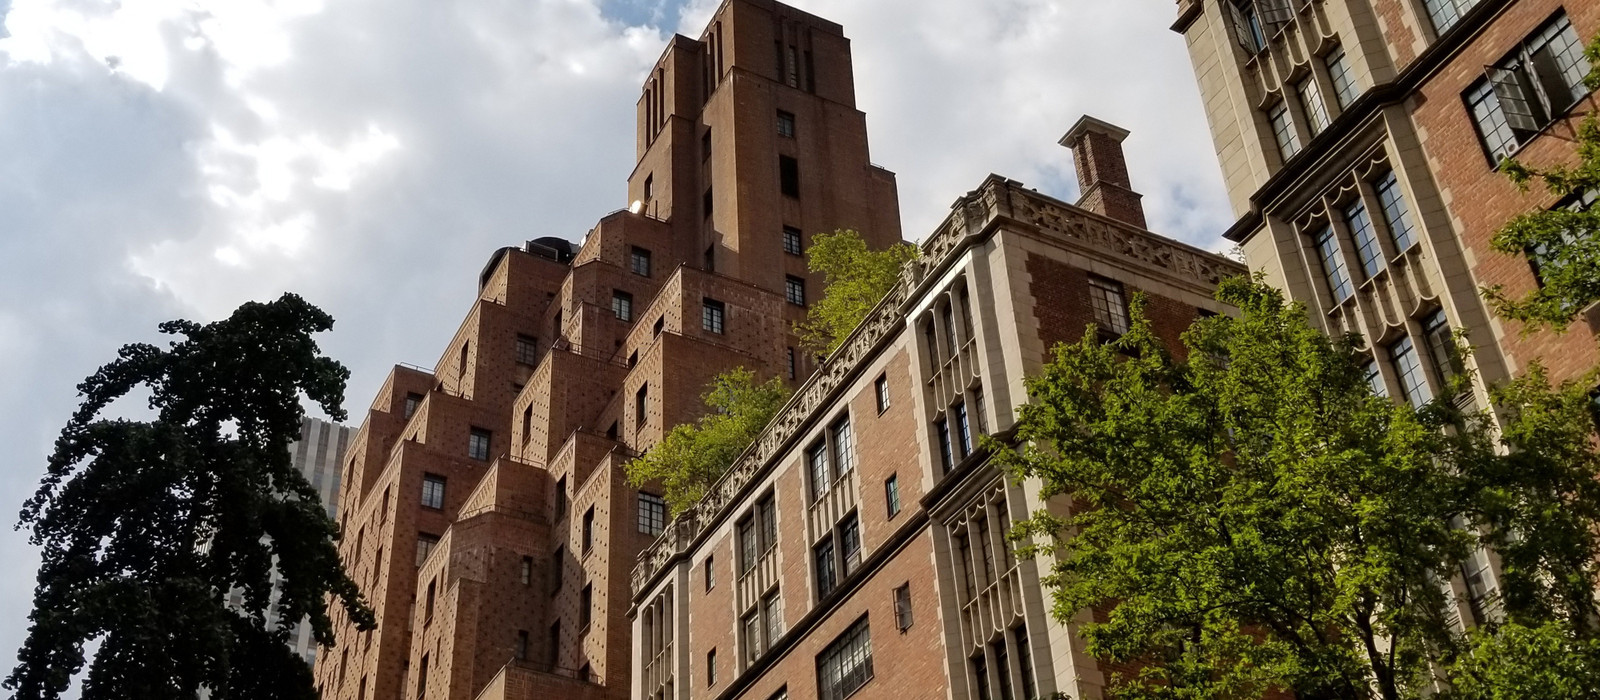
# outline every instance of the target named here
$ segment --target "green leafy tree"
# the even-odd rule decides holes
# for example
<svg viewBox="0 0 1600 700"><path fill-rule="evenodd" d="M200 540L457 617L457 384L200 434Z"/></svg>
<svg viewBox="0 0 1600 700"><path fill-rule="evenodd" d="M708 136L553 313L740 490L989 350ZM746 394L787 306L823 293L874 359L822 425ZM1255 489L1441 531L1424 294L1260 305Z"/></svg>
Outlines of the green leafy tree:
<svg viewBox="0 0 1600 700"><path fill-rule="evenodd" d="M1491 248L1505 254L1528 256L1537 263L1541 285L1518 297L1510 296L1501 284L1483 288L1483 294L1495 312L1503 318L1524 322L1524 333L1548 327L1564 331L1583 309L1600 299L1600 208L1590 206L1531 211L1512 218L1491 239ZM1552 194L1562 198L1600 191L1600 123L1592 113L1578 126L1576 144L1578 164L1536 168L1514 159L1503 160L1500 169L1525 193L1537 182ZM1592 67L1584 82L1591 90L1600 88L1600 37L1586 47L1585 54Z"/></svg>
<svg viewBox="0 0 1600 700"><path fill-rule="evenodd" d="M783 382L776 377L759 384L753 372L740 366L715 376L703 398L710 412L695 423L675 426L661 441L626 466L629 481L636 487L658 481L664 485L664 497L674 516L697 502L755 439L791 395Z"/></svg>
<svg viewBox="0 0 1600 700"><path fill-rule="evenodd" d="M918 257L918 248L904 241L882 251L871 251L863 237L854 230L838 230L831 234L820 234L814 237L807 254L810 271L824 273L825 290L822 297L811 306L807 320L796 328L804 345L818 353L827 354L836 349L895 285L904 264Z"/></svg>
<svg viewBox="0 0 1600 700"><path fill-rule="evenodd" d="M1090 606L1109 611L1104 621L1082 627L1090 653L1105 659L1140 663L1142 671L1114 680L1119 698L1257 698L1274 689L1290 689L1300 698L1412 698L1435 680L1439 661L1465 674L1473 647L1452 626L1445 611L1452 602L1442 583L1479 546L1495 546L1505 561L1504 625L1556 624L1578 648L1594 635L1582 621L1592 610L1600 468L1579 382L1552 392L1539 368L1495 395L1510 417L1505 432L1496 432L1485 415L1464 415L1447 396L1419 410L1373 395L1357 362L1359 337L1327 338L1309 325L1303 308L1262 283L1241 278L1223 282L1217 296L1243 313L1200 319L1183 336L1186 360L1173 359L1153 333L1136 297L1131 331L1112 343L1100 343L1092 329L1076 344L1061 344L1041 374L1027 382L1031 402L1020 408L1019 450L989 440L1000 464L1017 477L1039 476L1046 497L1064 496L1068 509L1034 514L1015 534L1039 543L1023 552L1056 557L1044 582L1053 591L1055 616L1066 621ZM1500 654L1502 665L1521 662Z"/></svg>
<svg viewBox="0 0 1600 700"><path fill-rule="evenodd" d="M77 387L84 399L59 436L39 491L22 507L20 527L32 527L32 542L43 549L29 635L4 686L22 700L59 698L86 663L85 645L99 644L81 685L83 698L185 698L208 686L218 698L314 699L310 669L287 645L288 628L308 614L318 642L333 642L326 596L337 596L360 630L373 627L373 615L342 567L334 542L338 533L314 490L291 463L288 445L299 435L302 392L337 420L348 370L321 354L311 335L331 329L333 318L293 294L273 302L244 304L225 320L203 325L187 321L164 322L161 332L182 337L165 347L131 344ZM113 401L146 396L153 415L147 422L102 417ZM278 624L266 621L274 565L282 579ZM233 590L242 590L244 605L230 609L224 598Z"/></svg>

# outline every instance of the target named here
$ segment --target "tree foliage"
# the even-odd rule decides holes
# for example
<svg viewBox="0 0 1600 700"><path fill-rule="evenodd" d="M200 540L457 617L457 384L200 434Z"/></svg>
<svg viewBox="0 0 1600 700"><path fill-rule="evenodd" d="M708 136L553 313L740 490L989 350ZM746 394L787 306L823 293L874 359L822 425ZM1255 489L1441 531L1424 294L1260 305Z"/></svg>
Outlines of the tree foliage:
<svg viewBox="0 0 1600 700"><path fill-rule="evenodd" d="M810 271L824 273L825 288L823 296L811 306L806 322L797 327L804 345L818 353L827 354L836 349L895 285L904 264L918 256L918 248L904 241L882 251L870 251L863 237L854 230L838 230L831 234L820 234L814 237L807 255Z"/></svg>
<svg viewBox="0 0 1600 700"><path fill-rule="evenodd" d="M780 379L775 377L763 383L757 383L754 372L741 366L715 376L703 398L710 412L695 423L675 426L662 440L626 467L630 483L637 487L656 481L663 483L665 498L674 516L696 503L755 439L790 396L790 391Z"/></svg>
<svg viewBox="0 0 1600 700"><path fill-rule="evenodd" d="M32 527L32 542L43 550L28 638L19 654L20 663L3 684L22 700L58 698L86 663L85 645L99 643L82 684L82 698L192 698L203 685L219 698L315 698L309 668L287 645L288 628L309 614L315 638L324 645L333 642L326 596L338 597L359 628L370 629L374 621L356 586L343 571L334 542L338 533L314 490L292 465L288 446L300 434L302 392L337 420L348 370L321 354L311 334L331 330L333 318L296 296L287 294L275 302L244 304L225 320L203 325L187 321L164 322L161 332L181 337L166 348L134 343L77 387L84 400L60 434L39 491L22 507L20 527ZM147 394L153 417L146 421L106 418L102 415L115 400ZM282 579L276 625L266 621L274 565ZM224 599L233 589L243 592L243 606L230 609Z"/></svg>
<svg viewBox="0 0 1600 700"><path fill-rule="evenodd" d="M1359 337L1327 338L1307 324L1304 308L1260 282L1240 278L1223 282L1217 297L1242 309L1242 315L1201 318L1182 336L1187 359L1174 359L1153 334L1136 298L1132 330L1114 342L1101 344L1091 328L1080 343L1060 345L1042 374L1028 381L1030 402L1020 408L1019 451L990 441L1000 463L1017 477L1040 476L1046 497L1065 494L1072 506L1064 513L1037 512L1016 533L1041 543L1025 552L1055 555L1047 580L1057 618L1067 621L1089 606L1109 611L1102 622L1083 625L1089 651L1102 659L1142 663L1142 671L1115 680L1120 698L1257 698L1274 689L1290 689L1300 698L1417 698L1440 674L1478 677L1486 688L1499 681L1474 663L1537 678L1527 658L1497 651L1555 643L1555 654L1593 650L1600 465L1582 381L1552 391L1540 367L1494 394L1508 424L1497 434L1486 415L1462 413L1448 396L1418 410L1373 394L1357 361ZM1450 621L1448 580L1480 545L1499 550L1505 569L1503 597L1485 602L1504 616L1470 641Z"/></svg>
<svg viewBox="0 0 1600 700"><path fill-rule="evenodd" d="M1564 331L1583 309L1600 299L1600 208L1588 205L1532 211L1513 217L1493 236L1490 247L1500 253L1529 256L1536 264L1541 283L1537 288L1513 299L1501 284L1483 288L1483 294L1495 312L1503 318L1524 322L1524 333L1548 327ZM1577 164L1536 168L1514 159L1505 159L1499 168L1525 193L1536 182L1559 199L1600 191L1600 123L1592 112L1578 127L1576 143ZM1600 88L1600 38L1594 39L1584 51L1592 67L1584 82L1591 90Z"/></svg>

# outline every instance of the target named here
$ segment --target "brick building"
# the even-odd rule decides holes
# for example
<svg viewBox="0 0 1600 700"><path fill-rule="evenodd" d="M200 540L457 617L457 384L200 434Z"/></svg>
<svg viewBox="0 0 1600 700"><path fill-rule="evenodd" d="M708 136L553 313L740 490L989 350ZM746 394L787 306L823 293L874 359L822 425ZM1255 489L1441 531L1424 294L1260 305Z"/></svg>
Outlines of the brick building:
<svg viewBox="0 0 1600 700"><path fill-rule="evenodd" d="M1010 433L1026 395L1023 378L1038 372L1056 342L1077 340L1091 327L1108 336L1127 330L1127 296L1143 290L1156 331L1172 347L1197 314L1224 312L1211 295L1219 279L1244 272L1242 265L1147 232L1139 196L1132 189L1120 145L1128 132L1086 116L1061 141L1074 150L1083 196L1074 206L994 175L956 202L949 217L923 241L921 258L845 343L806 381L763 434L699 504L679 516L643 554L632 576L634 699L962 698L1020 700L1064 692L1069 697L1100 697L1109 672L1086 655L1072 623L1054 621L1039 577L1051 560L1017 560L1004 537L1012 522L1040 509L1062 509L1062 500L1040 501L1038 481L1013 484L991 465L975 438Z"/></svg>
<svg viewBox="0 0 1600 700"><path fill-rule="evenodd" d="M637 164L627 181L628 208L605 216L576 245L553 237L494 252L458 332L433 368L396 366L373 401L341 467L341 556L376 610L377 629L359 633L337 607L333 611L337 642L318 657L314 681L326 699L626 698L631 686L629 571L667 519L659 496L628 486L622 466L673 427L703 414L703 386L720 371L743 365L762 376L805 377L816 364L797 351L792 327L821 286L803 257L812 235L844 228L859 230L874 249L900 241L895 176L870 163L864 114L855 108L850 46L838 25L768 0L727 0L698 39L675 36L647 77L637 107Z"/></svg>
<svg viewBox="0 0 1600 700"><path fill-rule="evenodd" d="M1486 406L1485 384L1504 381L1538 358L1559 378L1572 377L1596 364L1600 316L1594 308L1565 336L1543 331L1524 337L1520 325L1493 317L1478 288L1499 283L1518 296L1538 283L1528 259L1493 252L1488 241L1501 224L1523 210L1572 205L1536 190L1524 195L1494 168L1508 154L1535 166L1574 161L1573 137L1578 120L1596 105L1581 79L1589 68L1581 47L1600 30L1600 3L1563 0L1179 0L1175 29L1187 40L1236 220L1227 237L1241 244L1250 266L1306 305L1314 322L1330 333L1359 332L1370 347L1369 377L1376 391L1418 405L1441 393L1455 371L1445 345L1454 329L1464 329L1474 351L1468 361L1478 378L1474 392L1456 400ZM1482 551L1453 583L1471 617L1487 614L1480 606L1496 588L1496 557Z"/></svg>

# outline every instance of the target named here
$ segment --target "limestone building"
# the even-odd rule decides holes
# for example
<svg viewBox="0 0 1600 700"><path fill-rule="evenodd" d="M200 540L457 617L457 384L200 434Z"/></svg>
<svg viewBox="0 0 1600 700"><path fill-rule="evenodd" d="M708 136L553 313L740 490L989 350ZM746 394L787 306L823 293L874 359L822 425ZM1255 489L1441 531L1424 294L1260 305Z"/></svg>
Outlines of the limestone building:
<svg viewBox="0 0 1600 700"><path fill-rule="evenodd" d="M1572 161L1575 124L1596 105L1581 79L1589 69L1582 46L1600 31L1600 3L1565 0L1180 0L1174 26L1187 40L1236 220L1226 236L1242 245L1248 264L1309 307L1312 319L1330 333L1360 332L1370 347L1369 377L1376 391L1417 405L1439 395L1454 372L1445 343L1455 329L1467 330L1478 387L1455 400L1486 406L1484 384L1504 381L1538 358L1563 379L1595 365L1600 316L1593 307L1566 336L1543 331L1523 338L1521 325L1493 318L1478 288L1500 283L1517 296L1539 283L1527 258L1493 253L1488 240L1509 217L1530 209L1581 204L1582 198L1560 202L1540 191L1522 195L1495 167L1502 157L1514 156L1536 166ZM1481 607L1496 587L1494 555L1482 551L1455 582L1470 618L1490 614Z"/></svg>

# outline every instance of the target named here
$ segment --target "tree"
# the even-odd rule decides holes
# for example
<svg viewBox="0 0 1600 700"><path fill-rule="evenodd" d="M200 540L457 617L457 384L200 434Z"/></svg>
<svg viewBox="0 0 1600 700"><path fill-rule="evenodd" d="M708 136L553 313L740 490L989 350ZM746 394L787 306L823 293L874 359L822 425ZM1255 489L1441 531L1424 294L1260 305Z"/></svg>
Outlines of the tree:
<svg viewBox="0 0 1600 700"><path fill-rule="evenodd" d="M1505 224L1491 239L1491 249L1501 253L1526 256L1536 264L1540 283L1537 288L1513 299L1500 284L1486 287L1481 291L1497 315L1525 323L1524 333L1548 327L1564 331L1583 309L1600 299L1600 211L1590 205L1533 211L1516 216ZM1600 191L1600 123L1592 112L1577 129L1578 165L1537 168L1509 158L1502 161L1500 168L1525 194L1536 180L1550 193L1560 198ZM1591 90L1600 89L1600 36L1587 45L1585 53L1592 67L1584 82Z"/></svg>
<svg viewBox="0 0 1600 700"><path fill-rule="evenodd" d="M203 325L188 321L163 322L161 332L181 337L166 348L132 343L77 387L84 400L60 434L40 488L22 509L20 527L32 527L32 542L43 549L29 635L4 686L22 700L59 698L85 664L85 645L99 643L82 685L82 698L192 698L204 686L216 697L315 699L309 668L287 645L289 627L309 614L315 638L325 646L334 640L325 600L335 595L360 630L373 627L373 615L341 565L334 541L339 534L313 489L291 463L288 445L299 435L302 392L336 420L346 416L340 406L348 370L321 354L311 334L331 330L333 318L292 293L270 303L246 303L225 320ZM113 401L146 394L153 417L147 422L103 417ZM282 580L276 625L266 621L274 566ZM231 609L223 600L233 590L243 591L243 606Z"/></svg>
<svg viewBox="0 0 1600 700"><path fill-rule="evenodd" d="M1303 698L1410 698L1434 680L1435 669L1465 675L1471 662L1485 658L1449 621L1444 583L1478 547L1494 547L1506 562L1505 594L1484 604L1504 609L1504 626L1558 623L1575 642L1596 638L1590 621L1600 498L1600 467L1579 381L1552 391L1539 367L1494 395L1509 417L1502 433L1482 414L1464 414L1448 395L1419 410L1373 394L1357 361L1360 337L1327 338L1308 324L1304 309L1258 281L1235 279L1223 282L1217 296L1243 313L1199 319L1182 337L1186 359L1174 359L1153 334L1136 297L1131 330L1116 341L1101 344L1092 328L1078 344L1061 344L1041 374L1027 382L1031 402L1020 408L1017 450L988 440L1000 464L1016 477L1040 477L1045 497L1064 496L1070 504L1065 513L1037 512L1014 534L1040 543L1023 551L1057 556L1045 582L1054 595L1054 615L1065 622L1091 606L1107 612L1104 621L1082 626L1090 653L1105 659L1143 664L1139 672L1114 680L1120 698L1257 698L1278 687ZM1497 669L1520 661L1500 654Z"/></svg>
<svg viewBox="0 0 1600 700"><path fill-rule="evenodd" d="M882 251L871 251L860 234L852 230L838 230L831 234L820 234L814 237L808 255L808 264L811 271L824 273L824 296L811 306L806 322L796 327L804 345L820 354L827 354L838 348L855 328L896 284L904 264L918 257L918 248L904 241Z"/></svg>
<svg viewBox="0 0 1600 700"><path fill-rule="evenodd" d="M658 480L664 485L664 497L674 516L696 503L750 445L790 396L790 391L776 376L764 383L757 383L753 372L740 366L715 376L703 398L710 412L695 423L675 426L661 441L626 466L629 481L636 487Z"/></svg>

